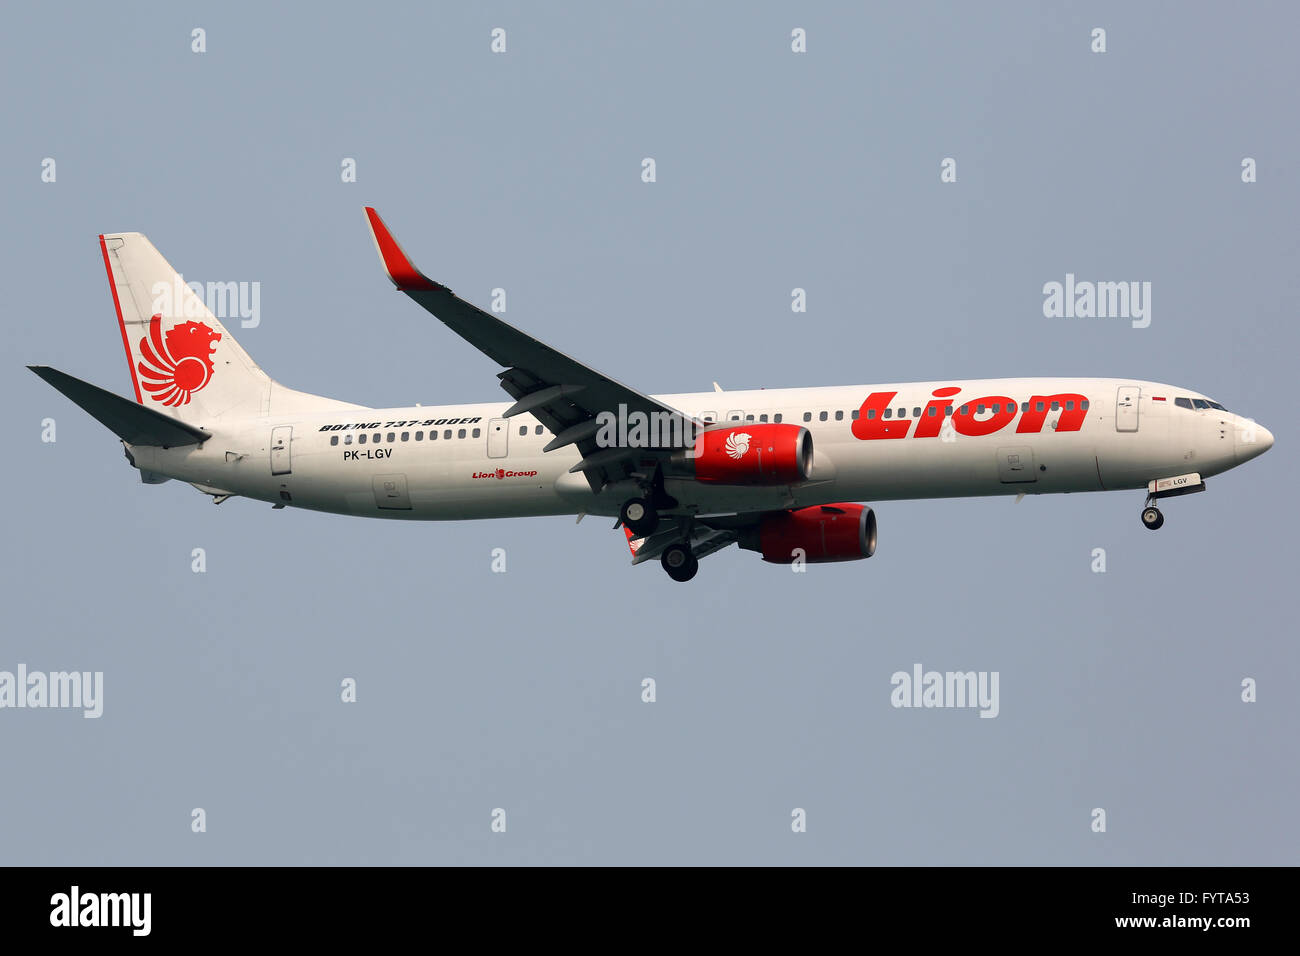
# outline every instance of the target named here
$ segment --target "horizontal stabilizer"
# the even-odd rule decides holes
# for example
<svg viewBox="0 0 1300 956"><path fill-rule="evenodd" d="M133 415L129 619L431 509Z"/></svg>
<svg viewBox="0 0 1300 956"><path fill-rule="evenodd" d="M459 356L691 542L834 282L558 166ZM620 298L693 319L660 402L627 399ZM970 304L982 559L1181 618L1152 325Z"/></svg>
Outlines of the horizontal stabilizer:
<svg viewBox="0 0 1300 956"><path fill-rule="evenodd" d="M211 437L209 433L147 407L47 366L28 366L31 370L82 408L124 441L132 445L171 447L201 443Z"/></svg>

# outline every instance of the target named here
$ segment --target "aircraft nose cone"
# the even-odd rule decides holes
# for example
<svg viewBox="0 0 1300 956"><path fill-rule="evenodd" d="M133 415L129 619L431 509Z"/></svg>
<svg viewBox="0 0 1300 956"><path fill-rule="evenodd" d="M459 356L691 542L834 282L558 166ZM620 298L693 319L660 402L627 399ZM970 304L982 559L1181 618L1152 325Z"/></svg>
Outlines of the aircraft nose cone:
<svg viewBox="0 0 1300 956"><path fill-rule="evenodd" d="M1237 433L1236 450L1236 456L1239 463L1247 461L1257 457L1271 448L1274 442L1274 436L1269 430L1258 424L1246 421L1241 423Z"/></svg>

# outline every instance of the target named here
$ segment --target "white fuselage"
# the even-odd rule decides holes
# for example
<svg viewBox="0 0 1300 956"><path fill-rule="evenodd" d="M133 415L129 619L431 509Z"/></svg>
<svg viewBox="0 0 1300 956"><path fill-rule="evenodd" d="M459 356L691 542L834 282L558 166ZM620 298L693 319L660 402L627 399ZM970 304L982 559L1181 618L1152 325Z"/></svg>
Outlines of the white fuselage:
<svg viewBox="0 0 1300 956"><path fill-rule="evenodd" d="M688 514L762 511L835 502L1136 489L1152 480L1191 472L1210 477L1260 453L1252 421L1219 409L1176 406L1176 398L1203 400L1201 393L1170 385L1121 379L1043 379L1039 378L695 393L655 396L669 407L731 427L776 420L808 427L814 439L813 476L801 485L770 487L730 486L669 477L666 488ZM176 448L129 446L134 462L143 471L195 483L201 490L328 512L374 517L437 520L585 513L615 515L632 488L612 486L594 494L583 475L569 472L581 456L573 445L542 453L553 436L528 414L502 420L508 402L373 410L356 408L198 423L213 436L201 445ZM1086 409L1074 398L1062 398L1054 409L1050 396L1084 396ZM955 389L951 399L934 396ZM952 417L940 405L953 403Z"/></svg>

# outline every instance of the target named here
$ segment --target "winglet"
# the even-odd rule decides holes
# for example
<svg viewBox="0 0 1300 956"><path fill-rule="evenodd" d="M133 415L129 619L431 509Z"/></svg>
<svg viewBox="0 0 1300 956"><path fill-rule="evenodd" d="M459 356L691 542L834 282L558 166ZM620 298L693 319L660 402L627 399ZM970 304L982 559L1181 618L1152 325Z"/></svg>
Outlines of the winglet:
<svg viewBox="0 0 1300 956"><path fill-rule="evenodd" d="M376 247L387 274L398 290L406 292L419 291L451 291L445 287L431 280L420 272L401 248L373 207L365 207L365 211Z"/></svg>

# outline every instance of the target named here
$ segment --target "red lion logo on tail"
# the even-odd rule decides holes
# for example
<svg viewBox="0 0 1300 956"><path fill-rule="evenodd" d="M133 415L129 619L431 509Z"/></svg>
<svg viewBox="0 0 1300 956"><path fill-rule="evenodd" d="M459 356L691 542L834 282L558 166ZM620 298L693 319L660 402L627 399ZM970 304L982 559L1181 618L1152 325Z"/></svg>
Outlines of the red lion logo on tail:
<svg viewBox="0 0 1300 956"><path fill-rule="evenodd" d="M161 314L155 314L150 321L148 338L141 338L139 345L142 359L136 367L145 380L142 387L152 393L153 399L167 406L179 406L190 402L193 392L200 390L210 381L214 368L210 357L222 336L203 324L192 321L176 325L166 333L165 342L161 330Z"/></svg>

